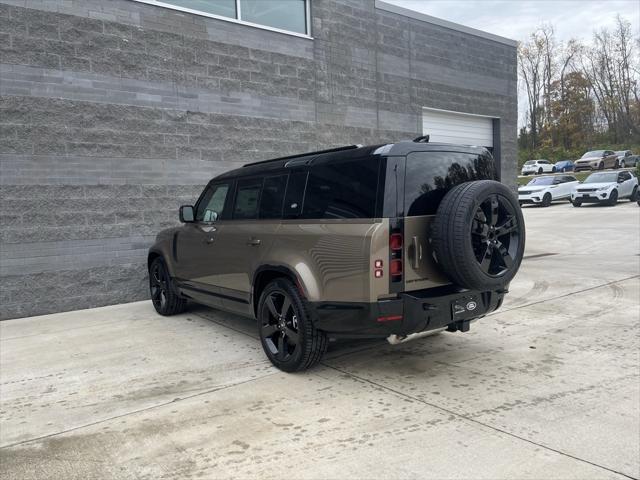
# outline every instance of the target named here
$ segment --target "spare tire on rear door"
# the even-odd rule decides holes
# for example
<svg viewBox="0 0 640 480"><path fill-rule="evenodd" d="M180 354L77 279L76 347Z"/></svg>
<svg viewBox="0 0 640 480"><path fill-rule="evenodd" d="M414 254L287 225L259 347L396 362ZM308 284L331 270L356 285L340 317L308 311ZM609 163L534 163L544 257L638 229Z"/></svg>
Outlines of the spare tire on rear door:
<svg viewBox="0 0 640 480"><path fill-rule="evenodd" d="M453 283L465 288L479 290L489 290L503 287L511 281L517 272L523 257L525 242L525 229L523 216L516 197L509 188L498 182L490 180L484 180L464 183L452 188L445 196L439 206L432 226L431 240L437 263Z"/></svg>

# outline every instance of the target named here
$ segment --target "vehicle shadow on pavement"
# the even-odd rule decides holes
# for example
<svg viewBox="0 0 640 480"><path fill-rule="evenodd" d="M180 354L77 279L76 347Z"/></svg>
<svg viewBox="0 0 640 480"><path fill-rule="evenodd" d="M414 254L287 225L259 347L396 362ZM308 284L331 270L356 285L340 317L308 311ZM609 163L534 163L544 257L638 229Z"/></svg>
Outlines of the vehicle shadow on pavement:
<svg viewBox="0 0 640 480"><path fill-rule="evenodd" d="M446 342L446 333L428 336L396 345L390 345L386 339L375 338L353 339L339 339L330 342L327 352L323 358L323 362L327 362L351 355L370 350L377 351L376 356L382 355L380 350L385 350L384 355L405 355L408 351L416 348L429 349L433 347L435 351L440 352ZM241 335L250 336L259 346L260 342L255 320L197 304L189 304L188 313L210 322Z"/></svg>

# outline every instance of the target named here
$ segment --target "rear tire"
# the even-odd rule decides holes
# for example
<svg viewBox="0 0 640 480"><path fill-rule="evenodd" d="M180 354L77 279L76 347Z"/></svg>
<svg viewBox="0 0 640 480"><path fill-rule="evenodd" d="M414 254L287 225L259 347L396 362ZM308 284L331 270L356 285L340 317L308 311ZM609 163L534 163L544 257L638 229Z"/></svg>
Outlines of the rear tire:
<svg viewBox="0 0 640 480"><path fill-rule="evenodd" d="M285 372L294 372L308 369L320 362L327 349L328 341L326 333L315 328L306 308L305 301L291 281L285 278L277 278L267 285L260 297L257 313L258 321L258 331L263 348L266 355L274 366Z"/></svg>
<svg viewBox="0 0 640 480"><path fill-rule="evenodd" d="M541 168L539 168L537 172L538 176L539 175L543 173L543 169Z"/></svg>
<svg viewBox="0 0 640 480"><path fill-rule="evenodd" d="M602 161L598 166L598 170L604 170L604 164Z"/></svg>
<svg viewBox="0 0 640 480"><path fill-rule="evenodd" d="M631 203L637 200L638 198L638 188L636 185L633 190L631 195L629 199Z"/></svg>
<svg viewBox="0 0 640 480"><path fill-rule="evenodd" d="M157 313L164 316L169 316L181 313L186 309L187 300L180 296L169 273L165 262L162 257L157 257L151 264L149 271L149 280L151 300Z"/></svg>
<svg viewBox="0 0 640 480"><path fill-rule="evenodd" d="M552 197L550 193L546 193L543 197L543 199L541 205L543 207L549 207L552 201Z"/></svg>
<svg viewBox="0 0 640 480"><path fill-rule="evenodd" d="M557 169L556 171L556 167L552 167L552 168L551 172L554 173L556 173Z"/></svg>
<svg viewBox="0 0 640 480"><path fill-rule="evenodd" d="M446 275L456 284L466 288L484 291L503 287L511 281L519 269L524 251L525 239L524 219L517 200L510 189L501 183L489 180L484 180L460 184L449 191L439 205L431 230L431 239L436 259Z"/></svg>
<svg viewBox="0 0 640 480"><path fill-rule="evenodd" d="M626 168L626 164L624 160L623 159L620 163L620 168Z"/></svg>

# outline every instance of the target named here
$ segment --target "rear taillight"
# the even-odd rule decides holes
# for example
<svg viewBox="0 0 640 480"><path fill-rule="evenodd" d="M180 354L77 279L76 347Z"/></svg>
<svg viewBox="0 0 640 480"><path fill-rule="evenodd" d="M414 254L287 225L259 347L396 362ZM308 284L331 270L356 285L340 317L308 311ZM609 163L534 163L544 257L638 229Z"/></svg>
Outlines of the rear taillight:
<svg viewBox="0 0 640 480"><path fill-rule="evenodd" d="M393 259L390 263L390 273L391 277L395 279L398 277L402 277L403 270L402 267L402 260L400 259Z"/></svg>
<svg viewBox="0 0 640 480"><path fill-rule="evenodd" d="M402 248L403 243L403 239L402 234L398 233L392 233L390 237L390 249L393 251L400 251Z"/></svg>
<svg viewBox="0 0 640 480"><path fill-rule="evenodd" d="M403 235L399 229L393 229L390 234L389 243L390 254L389 273L392 282L401 282L403 279Z"/></svg>

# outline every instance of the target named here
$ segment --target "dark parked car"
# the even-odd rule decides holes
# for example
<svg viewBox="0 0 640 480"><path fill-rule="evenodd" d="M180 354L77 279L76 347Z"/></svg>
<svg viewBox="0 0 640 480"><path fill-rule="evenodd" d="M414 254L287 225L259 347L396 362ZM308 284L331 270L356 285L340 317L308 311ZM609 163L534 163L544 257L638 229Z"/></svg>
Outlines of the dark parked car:
<svg viewBox="0 0 640 480"><path fill-rule="evenodd" d="M413 141L365 147L351 146L252 163L211 179L195 205L180 207L182 226L160 231L148 254L150 292L154 307L161 316L183 312L189 300L257 319L257 329L265 354L274 365L285 371L303 370L319 363L331 338L402 338L410 334L445 328L452 332L469 330L470 322L499 308L522 259L525 242L524 220L517 200L510 188L499 182L492 156L485 148L427 143L424 136Z"/></svg>
<svg viewBox="0 0 640 480"><path fill-rule="evenodd" d="M564 173L566 172L573 171L574 169L574 162L571 160L562 160L556 163L555 164L556 172L560 172Z"/></svg>

